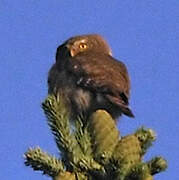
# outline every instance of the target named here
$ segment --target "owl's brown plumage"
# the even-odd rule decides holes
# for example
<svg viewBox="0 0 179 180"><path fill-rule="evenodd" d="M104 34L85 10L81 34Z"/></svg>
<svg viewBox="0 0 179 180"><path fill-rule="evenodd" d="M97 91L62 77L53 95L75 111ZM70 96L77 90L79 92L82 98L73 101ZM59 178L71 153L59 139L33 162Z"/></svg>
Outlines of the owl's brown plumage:
<svg viewBox="0 0 179 180"><path fill-rule="evenodd" d="M100 35L93 34L91 35L85 35L73 37L64 42L62 45L57 48L56 59L56 63L52 67L49 72L48 83L49 89L49 93L62 93L67 101L71 110L72 116L76 116L82 114L87 116L98 109L103 109L107 111L115 118L116 118L122 114L124 114L130 117L134 117L133 113L128 106L128 102L130 90L130 82L128 73L126 67L122 62L118 61L112 57L111 51L107 43Z"/></svg>

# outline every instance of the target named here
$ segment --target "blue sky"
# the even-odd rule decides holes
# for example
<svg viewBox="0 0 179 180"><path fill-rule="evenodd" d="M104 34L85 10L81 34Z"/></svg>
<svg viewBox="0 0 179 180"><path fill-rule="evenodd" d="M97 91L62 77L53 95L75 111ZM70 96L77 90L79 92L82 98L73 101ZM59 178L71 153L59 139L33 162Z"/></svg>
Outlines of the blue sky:
<svg viewBox="0 0 179 180"><path fill-rule="evenodd" d="M124 117L120 120L119 127L122 135L133 132L139 127L143 125L156 131L157 133L157 140L144 158L148 160L156 155L161 155L168 160L169 167L166 172L160 174L155 176L155 180L177 180L179 168L178 162L179 158L179 125L178 121L179 113L179 83L177 82L179 78L179 0L164 1L160 0L131 0L119 1L115 0L111 1L107 0L80 0L76 1L72 0L22 0L0 0L0 78L1 82L0 95L0 108L1 112L0 129L1 144L0 151L0 179L6 180L17 179L29 180L48 179L48 177L40 175L41 173L32 171L32 169L24 166L22 156L29 146L33 147L38 146L52 154L58 156L58 152L40 106L47 93L47 87L46 83L48 70L55 60L55 54L57 46L69 37L76 35L90 33L98 33L104 36L109 43L112 49L114 57L121 60L127 65L131 78L132 85L131 98L131 106L136 116L135 120Z"/></svg>

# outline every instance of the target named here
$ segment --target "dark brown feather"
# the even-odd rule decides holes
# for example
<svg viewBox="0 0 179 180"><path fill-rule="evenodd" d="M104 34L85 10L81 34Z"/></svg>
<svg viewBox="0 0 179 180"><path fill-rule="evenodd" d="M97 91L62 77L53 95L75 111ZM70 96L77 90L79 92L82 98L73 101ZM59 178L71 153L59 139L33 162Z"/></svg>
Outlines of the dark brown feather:
<svg viewBox="0 0 179 180"><path fill-rule="evenodd" d="M127 70L125 66L122 62L116 60L110 56L105 54L97 54L88 53L81 55L69 59L70 63L69 64L68 69L73 75L77 77L77 84L85 88L101 93L112 95L118 97L120 97L124 102L124 104L128 104L129 93L130 89L130 82Z"/></svg>
<svg viewBox="0 0 179 180"><path fill-rule="evenodd" d="M125 65L120 61L118 61L111 56L111 51L107 43L101 36L97 35L86 35L74 37L68 40L57 49L56 58L56 63L54 64L49 72L48 82L49 88L49 93L57 93L62 90L70 106L72 114L78 115L83 113L87 115L99 109L105 109L115 118L121 115L122 113L130 117L134 117L133 113L128 106L128 101L130 94L130 81L128 73ZM88 48L84 51L79 50L79 44L81 41L87 44Z"/></svg>

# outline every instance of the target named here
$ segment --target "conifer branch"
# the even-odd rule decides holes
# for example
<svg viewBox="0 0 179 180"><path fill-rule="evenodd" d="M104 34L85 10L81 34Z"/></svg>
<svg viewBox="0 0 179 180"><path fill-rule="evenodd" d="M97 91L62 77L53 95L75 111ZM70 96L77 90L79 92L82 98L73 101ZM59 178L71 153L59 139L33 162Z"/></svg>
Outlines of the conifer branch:
<svg viewBox="0 0 179 180"><path fill-rule="evenodd" d="M146 163L141 163L143 162L139 163L132 168L131 168L130 172L125 179L126 180L153 180L153 176L151 175L148 167Z"/></svg>
<svg viewBox="0 0 179 180"><path fill-rule="evenodd" d="M69 114L66 107L62 96L58 95L57 96L51 95L46 99L44 103L42 103L42 106L47 117L48 123L50 127L55 138L56 143L62 155L64 162L70 171L71 170L80 168L85 169L93 169L97 170L101 169L101 167L98 163L93 160L91 152L91 147L90 138L89 134L85 128L83 128L82 122L80 118L75 121L77 121L76 125L76 129L75 133L71 133L70 126L69 118ZM86 154L86 153L90 153L91 154Z"/></svg>
<svg viewBox="0 0 179 180"><path fill-rule="evenodd" d="M62 95L51 95L42 103L42 107L46 115L48 124L55 138L56 143L61 155L61 160L59 160L54 157L49 155L41 150L40 148L30 149L25 153L25 165L31 167L36 171L41 171L45 174L51 176L53 180L106 180L110 179L119 180L153 180L153 175L165 170L167 167L167 162L161 157L156 157L147 162L143 162L143 156L156 138L155 132L150 129L140 128L135 133L122 137L119 136L119 132L115 123L111 116L105 110L99 110L92 114L88 120L84 122L83 118L77 118L72 125L69 119L69 112Z"/></svg>
<svg viewBox="0 0 179 180"><path fill-rule="evenodd" d="M48 124L50 127L55 138L55 139L57 146L62 154L62 156L64 160L67 164L68 161L70 163L67 165L71 166L71 162L73 164L79 158L77 158L81 153L81 151L74 136L71 133L69 119L69 113L66 106L62 96L58 95L57 96L53 95L51 95L42 103L42 107L47 117L48 123Z"/></svg>
<svg viewBox="0 0 179 180"><path fill-rule="evenodd" d="M76 180L75 173L70 173L72 172L64 171L66 172L61 172L56 176L52 179L54 180ZM79 180L81 180L80 178Z"/></svg>
<svg viewBox="0 0 179 180"><path fill-rule="evenodd" d="M141 154L142 152L142 155L144 155L149 147L152 146L152 141L153 143L156 139L156 135L155 132L151 129L146 129L143 127L139 129L135 132L135 135L138 139L141 145L142 150Z"/></svg>
<svg viewBox="0 0 179 180"><path fill-rule="evenodd" d="M29 149L24 155L25 160L25 164L26 166L30 166L36 171L42 171L44 175L45 174L48 175L52 177L56 176L59 172L64 172L64 166L62 162L54 157L50 155L45 152L44 152L39 148L33 148L35 149L30 148Z"/></svg>
<svg viewBox="0 0 179 180"><path fill-rule="evenodd" d="M156 157L147 162L148 166L150 170L151 175L154 175L161 172L166 170L167 166L167 162L166 160L159 156L160 157Z"/></svg>
<svg viewBox="0 0 179 180"><path fill-rule="evenodd" d="M77 142L78 142L78 144L80 147L82 151L83 155L91 157L93 157L91 143L91 138L89 133L87 129L87 126L84 126L83 121L82 122L81 118L77 118L79 119L77 120L75 125L76 129L75 133L74 134L75 137Z"/></svg>

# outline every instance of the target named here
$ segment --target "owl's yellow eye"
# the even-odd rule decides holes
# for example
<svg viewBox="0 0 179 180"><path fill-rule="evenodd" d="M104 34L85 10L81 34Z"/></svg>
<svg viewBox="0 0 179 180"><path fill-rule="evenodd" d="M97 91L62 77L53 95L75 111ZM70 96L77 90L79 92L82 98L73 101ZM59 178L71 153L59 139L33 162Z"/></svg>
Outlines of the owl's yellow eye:
<svg viewBox="0 0 179 180"><path fill-rule="evenodd" d="M84 50L85 48L86 50L87 46L85 43L81 43L79 46L79 48Z"/></svg>

